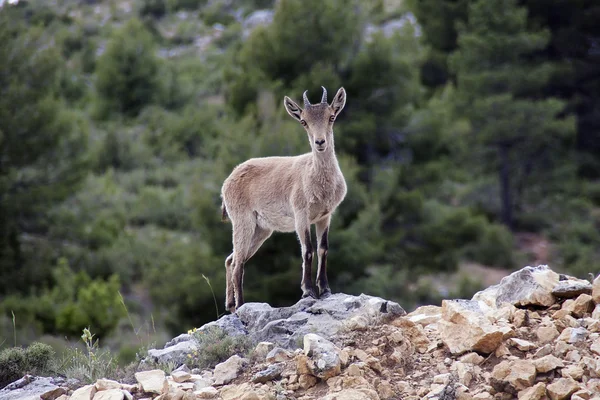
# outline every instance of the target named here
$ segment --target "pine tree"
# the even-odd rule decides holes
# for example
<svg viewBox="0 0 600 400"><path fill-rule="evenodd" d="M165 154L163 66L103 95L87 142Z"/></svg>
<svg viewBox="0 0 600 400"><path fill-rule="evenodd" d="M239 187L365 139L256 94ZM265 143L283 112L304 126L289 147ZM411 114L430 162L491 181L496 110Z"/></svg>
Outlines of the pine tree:
<svg viewBox="0 0 600 400"><path fill-rule="evenodd" d="M534 175L549 177L555 165L556 157L555 150L569 144L574 132L574 120L564 116L565 103L557 98L549 97L539 99L534 96L548 81L554 71L554 66L548 63L534 63L530 61L531 55L545 47L549 39L549 32L545 30L529 30L527 24L527 9L518 6L517 0L479 1L470 3L467 23L458 25L458 49L450 56L450 67L456 75L458 100L456 106L458 114L469 118L473 131L467 140L471 142L469 157L478 164L485 174L495 170L498 175L502 221L510 228L514 228L514 211L522 204L524 196L533 186L542 187L544 181L532 182Z"/></svg>
<svg viewBox="0 0 600 400"><path fill-rule="evenodd" d="M8 6L0 9L0 68L0 295L11 291L28 288L34 283L43 283L45 266L40 263L29 263L28 258L39 253L35 248L37 237L44 234L47 229L46 215L50 207L73 191L86 172L85 164L86 144L85 125L75 126L80 121L76 114L65 110L58 95L61 60L58 51L38 28L27 29L22 20L16 17L18 9ZM28 234L28 250L23 247L23 237Z"/></svg>

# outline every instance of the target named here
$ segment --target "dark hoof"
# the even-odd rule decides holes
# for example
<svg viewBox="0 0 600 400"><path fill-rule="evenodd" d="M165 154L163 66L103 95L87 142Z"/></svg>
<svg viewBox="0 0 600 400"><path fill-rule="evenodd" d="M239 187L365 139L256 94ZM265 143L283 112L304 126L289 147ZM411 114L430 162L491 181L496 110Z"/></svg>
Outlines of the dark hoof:
<svg viewBox="0 0 600 400"><path fill-rule="evenodd" d="M303 292L302 299L306 298L310 298L317 299L318 297L315 292L315 291L311 289L311 290L304 293Z"/></svg>
<svg viewBox="0 0 600 400"><path fill-rule="evenodd" d="M226 304L226 309L230 311L233 315L234 312L235 314L236 308L234 303L228 303L230 304Z"/></svg>
<svg viewBox="0 0 600 400"><path fill-rule="evenodd" d="M319 297L320 299L324 299L329 297L333 294L332 293L330 289L326 289L325 291L321 292Z"/></svg>

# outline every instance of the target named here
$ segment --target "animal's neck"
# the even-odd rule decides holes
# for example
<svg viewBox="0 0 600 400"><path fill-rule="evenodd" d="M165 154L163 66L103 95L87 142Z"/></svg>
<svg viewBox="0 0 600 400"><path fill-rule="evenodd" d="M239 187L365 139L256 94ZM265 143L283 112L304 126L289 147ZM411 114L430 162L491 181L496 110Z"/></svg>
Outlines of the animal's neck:
<svg viewBox="0 0 600 400"><path fill-rule="evenodd" d="M322 177L323 176L331 177L336 170L339 170L338 160L337 159L334 148L333 143L331 143L324 152L319 152L314 150L312 151L313 159L312 172Z"/></svg>

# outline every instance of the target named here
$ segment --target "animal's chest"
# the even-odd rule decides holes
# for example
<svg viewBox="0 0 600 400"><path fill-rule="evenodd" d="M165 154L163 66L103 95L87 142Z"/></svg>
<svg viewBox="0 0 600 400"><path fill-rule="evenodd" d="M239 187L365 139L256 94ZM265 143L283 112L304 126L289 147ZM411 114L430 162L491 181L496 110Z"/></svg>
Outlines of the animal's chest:
<svg viewBox="0 0 600 400"><path fill-rule="evenodd" d="M343 178L332 181L325 181L315 187L314 188L309 199L310 207L310 214L311 222L318 220L332 213L342 201L344 199L346 192L346 186Z"/></svg>

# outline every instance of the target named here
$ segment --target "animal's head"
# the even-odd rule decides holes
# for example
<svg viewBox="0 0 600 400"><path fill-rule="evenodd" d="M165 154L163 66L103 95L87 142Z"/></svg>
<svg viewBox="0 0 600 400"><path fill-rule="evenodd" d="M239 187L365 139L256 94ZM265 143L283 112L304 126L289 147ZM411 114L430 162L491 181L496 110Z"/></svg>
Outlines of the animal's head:
<svg viewBox="0 0 600 400"><path fill-rule="evenodd" d="M312 149L316 152L324 152L333 142L333 125L337 116L345 106L346 98L346 93L344 88L340 88L336 94L331 104L327 104L327 91L323 86L323 95L320 103L316 104L310 104L306 90L303 95L304 109L300 107L292 100L285 95L284 102L285 108L290 115L301 123L307 132Z"/></svg>

